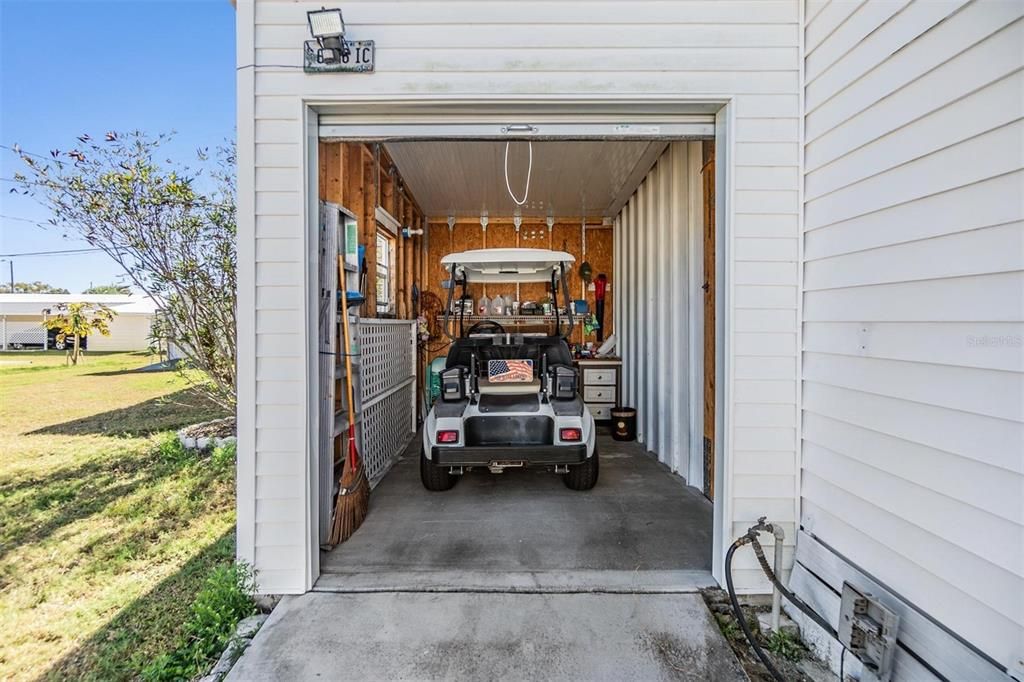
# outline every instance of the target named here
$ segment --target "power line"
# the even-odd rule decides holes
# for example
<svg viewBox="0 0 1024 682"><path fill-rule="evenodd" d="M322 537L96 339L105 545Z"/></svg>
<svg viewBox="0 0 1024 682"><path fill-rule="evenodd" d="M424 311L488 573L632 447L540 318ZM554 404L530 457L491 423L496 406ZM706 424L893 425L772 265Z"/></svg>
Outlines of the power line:
<svg viewBox="0 0 1024 682"><path fill-rule="evenodd" d="M26 155L54 162L60 165L65 164L61 160L52 155L43 155L30 152L24 150L19 147L13 147L1 144L0 143L0 148L8 150L20 155Z"/></svg>
<svg viewBox="0 0 1024 682"><path fill-rule="evenodd" d="M71 249L46 251L0 254L0 257L6 258L17 257L40 256L65 255L78 254L90 252L103 251L101 248L83 248L81 249Z"/></svg>
<svg viewBox="0 0 1024 682"><path fill-rule="evenodd" d="M0 218L8 220L31 223L35 224L39 224L39 221L27 218L6 215L0 214Z"/></svg>

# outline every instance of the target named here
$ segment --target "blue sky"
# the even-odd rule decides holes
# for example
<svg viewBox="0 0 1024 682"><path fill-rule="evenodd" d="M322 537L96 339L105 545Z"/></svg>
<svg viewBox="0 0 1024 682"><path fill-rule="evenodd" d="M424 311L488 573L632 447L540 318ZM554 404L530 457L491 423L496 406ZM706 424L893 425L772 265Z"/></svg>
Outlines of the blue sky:
<svg viewBox="0 0 1024 682"><path fill-rule="evenodd" d="M177 131L174 141L167 149L171 158L192 163L197 147L213 147L235 135L235 11L228 0L143 0L97 1L0 0L0 144L9 147L16 143L27 151L45 153L51 148L71 149L82 132L100 138L106 130L141 130L151 133ZM84 242L67 239L55 228L44 229L25 220L45 222L51 215L32 198L10 194L11 182L0 181L0 246L0 254L47 251L88 247ZM122 272L103 253L45 257L14 257L14 273L16 281L43 281L78 292L90 285L114 282ZM22 163L10 150L0 148L0 178L11 178ZM8 280L8 262L1 262L0 281Z"/></svg>

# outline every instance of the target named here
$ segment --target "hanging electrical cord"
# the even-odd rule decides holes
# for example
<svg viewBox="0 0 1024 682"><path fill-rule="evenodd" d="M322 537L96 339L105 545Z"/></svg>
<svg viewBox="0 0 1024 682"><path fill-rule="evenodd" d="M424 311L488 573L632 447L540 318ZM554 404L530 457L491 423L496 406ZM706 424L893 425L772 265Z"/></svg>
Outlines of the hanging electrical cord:
<svg viewBox="0 0 1024 682"><path fill-rule="evenodd" d="M758 537L759 532L773 533L774 529L772 524L765 522L765 517L761 517L756 525L749 528L746 534L736 539L728 549L725 560L725 570L726 584L731 604L740 627L755 653L776 681L785 682L784 678L760 646L748 625L741 609L734 589L731 569L733 556L736 550L747 544L751 544L761 569L781 595L838 641L838 634L835 628L786 587L781 582L769 565Z"/></svg>
<svg viewBox="0 0 1024 682"><path fill-rule="evenodd" d="M429 338L421 339L421 345L428 353L434 353L442 350L450 344L444 332L442 320L443 318L444 304L440 297L429 291L421 291L420 296L420 316L424 318Z"/></svg>
<svg viewBox="0 0 1024 682"><path fill-rule="evenodd" d="M508 153L511 140L506 142L504 158L504 170L506 186L510 196L517 206L522 206L527 202L529 190L532 171L533 156L532 151L532 141L528 141L529 157L525 188L522 200L517 198L510 185L508 167Z"/></svg>

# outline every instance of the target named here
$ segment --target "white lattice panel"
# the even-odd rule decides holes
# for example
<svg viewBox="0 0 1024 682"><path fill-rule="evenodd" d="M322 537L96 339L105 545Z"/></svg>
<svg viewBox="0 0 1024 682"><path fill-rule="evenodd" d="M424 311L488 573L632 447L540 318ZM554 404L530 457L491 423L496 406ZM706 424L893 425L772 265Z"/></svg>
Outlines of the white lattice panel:
<svg viewBox="0 0 1024 682"><path fill-rule="evenodd" d="M397 460L413 435L413 413L415 382L407 382L406 385L391 393L364 409L361 419L363 443L363 450L362 454L371 486L375 486Z"/></svg>
<svg viewBox="0 0 1024 682"><path fill-rule="evenodd" d="M360 320L358 327L360 362L360 395L364 402L393 389L407 380L411 376L415 376L415 358L412 322L371 319Z"/></svg>
<svg viewBox="0 0 1024 682"><path fill-rule="evenodd" d="M47 336L46 331L40 321L16 321L8 320L5 325L8 345L19 344L23 344L28 345L32 344L41 346L45 341Z"/></svg>
<svg viewBox="0 0 1024 682"><path fill-rule="evenodd" d="M360 411L359 416L361 452L371 484L375 485L396 461L415 431L415 323L410 321L365 319L358 322Z"/></svg>

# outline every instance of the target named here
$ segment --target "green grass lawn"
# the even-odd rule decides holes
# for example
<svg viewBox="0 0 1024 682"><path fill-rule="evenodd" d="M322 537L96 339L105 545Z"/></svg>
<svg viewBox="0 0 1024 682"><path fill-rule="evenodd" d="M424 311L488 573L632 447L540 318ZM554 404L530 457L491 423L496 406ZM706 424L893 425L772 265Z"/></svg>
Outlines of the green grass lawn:
<svg viewBox="0 0 1024 682"><path fill-rule="evenodd" d="M143 353L91 353L76 367L66 367L63 352L0 353L0 634L0 679L136 679L147 662L174 647L192 600L213 567L230 563L234 553L234 461L184 454L170 435L176 427L225 415L196 396L174 372L134 372L152 360Z"/></svg>

